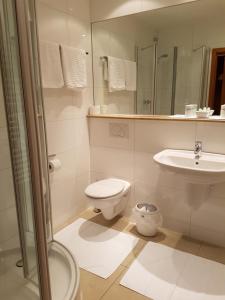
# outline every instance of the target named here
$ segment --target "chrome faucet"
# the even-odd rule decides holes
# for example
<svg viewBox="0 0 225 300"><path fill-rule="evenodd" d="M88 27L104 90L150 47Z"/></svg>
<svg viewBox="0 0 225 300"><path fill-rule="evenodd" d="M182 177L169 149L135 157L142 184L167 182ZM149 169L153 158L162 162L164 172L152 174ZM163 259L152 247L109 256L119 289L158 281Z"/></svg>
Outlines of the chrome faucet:
<svg viewBox="0 0 225 300"><path fill-rule="evenodd" d="M195 159L200 159L202 150L202 142L200 141L196 141L195 144L194 152L195 156Z"/></svg>

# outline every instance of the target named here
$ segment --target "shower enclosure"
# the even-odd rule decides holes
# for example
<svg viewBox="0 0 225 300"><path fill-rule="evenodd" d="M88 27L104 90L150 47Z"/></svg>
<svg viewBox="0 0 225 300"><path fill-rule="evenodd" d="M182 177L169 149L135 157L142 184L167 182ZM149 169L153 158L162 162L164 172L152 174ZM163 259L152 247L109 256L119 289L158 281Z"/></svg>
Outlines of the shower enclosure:
<svg viewBox="0 0 225 300"><path fill-rule="evenodd" d="M137 47L137 54L138 75L137 86L137 99L135 113L140 114L171 115L178 114L184 114L185 106L187 104L196 103L200 107L206 106L207 100L210 51L209 47L203 46L191 50L176 46L166 48L160 46L158 40L155 39L153 44L145 47Z"/></svg>
<svg viewBox="0 0 225 300"><path fill-rule="evenodd" d="M48 164L45 131L44 114L40 79L35 10L35 1L27 0L0 0L0 36L1 42L0 65L1 76L0 81L0 187L1 194L0 199L0 299L12 300L41 299L46 300L75 299L78 293L79 279L79 271L75 260L64 247L53 240L51 225L51 214L50 195L48 179Z"/></svg>

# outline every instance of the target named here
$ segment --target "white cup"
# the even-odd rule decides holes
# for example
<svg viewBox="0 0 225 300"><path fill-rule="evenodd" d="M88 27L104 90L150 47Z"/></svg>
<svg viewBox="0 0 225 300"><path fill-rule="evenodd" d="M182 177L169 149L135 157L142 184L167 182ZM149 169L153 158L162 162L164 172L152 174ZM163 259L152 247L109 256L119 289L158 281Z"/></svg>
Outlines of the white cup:
<svg viewBox="0 0 225 300"><path fill-rule="evenodd" d="M188 104L190 105L186 105L185 108L185 116L188 117L196 117L197 105L195 104Z"/></svg>
<svg viewBox="0 0 225 300"><path fill-rule="evenodd" d="M220 117L223 118L225 118L225 105L221 105Z"/></svg>

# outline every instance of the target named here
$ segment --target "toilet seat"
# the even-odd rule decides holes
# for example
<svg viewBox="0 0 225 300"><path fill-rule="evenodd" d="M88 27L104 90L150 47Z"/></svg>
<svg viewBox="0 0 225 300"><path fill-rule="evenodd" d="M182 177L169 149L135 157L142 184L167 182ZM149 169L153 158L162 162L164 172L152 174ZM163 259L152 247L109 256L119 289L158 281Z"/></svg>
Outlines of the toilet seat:
<svg viewBox="0 0 225 300"><path fill-rule="evenodd" d="M91 184L86 188L85 193L88 197L98 199L110 198L115 196L119 194L124 190L125 186L125 182L122 180L121 180L114 178L108 178L110 179L101 180Z"/></svg>

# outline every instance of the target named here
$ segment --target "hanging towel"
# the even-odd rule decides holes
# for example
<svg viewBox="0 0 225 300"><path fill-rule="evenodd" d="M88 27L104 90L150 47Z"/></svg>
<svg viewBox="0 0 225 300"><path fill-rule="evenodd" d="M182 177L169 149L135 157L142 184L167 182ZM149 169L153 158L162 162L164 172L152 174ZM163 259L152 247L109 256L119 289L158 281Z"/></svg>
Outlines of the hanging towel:
<svg viewBox="0 0 225 300"><path fill-rule="evenodd" d="M72 47L61 45L60 50L61 48L61 53L62 65L65 87L76 90L83 89L87 87L87 75L86 58L86 54L85 50L77 49Z"/></svg>
<svg viewBox="0 0 225 300"><path fill-rule="evenodd" d="M125 66L125 70L126 84L126 90L129 91L136 91L137 87L137 69L136 62L125 60L124 62Z"/></svg>
<svg viewBox="0 0 225 300"><path fill-rule="evenodd" d="M60 55L59 44L41 41L40 44L40 54L41 66L42 80L42 84L43 88L62 88L64 85L62 70Z"/></svg>
<svg viewBox="0 0 225 300"><path fill-rule="evenodd" d="M121 59L108 56L108 84L109 92L119 91L124 90L126 89L125 80L125 68L124 61Z"/></svg>

